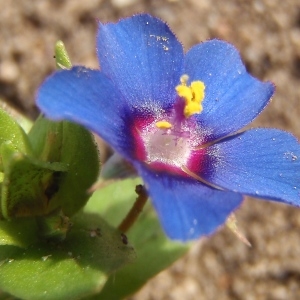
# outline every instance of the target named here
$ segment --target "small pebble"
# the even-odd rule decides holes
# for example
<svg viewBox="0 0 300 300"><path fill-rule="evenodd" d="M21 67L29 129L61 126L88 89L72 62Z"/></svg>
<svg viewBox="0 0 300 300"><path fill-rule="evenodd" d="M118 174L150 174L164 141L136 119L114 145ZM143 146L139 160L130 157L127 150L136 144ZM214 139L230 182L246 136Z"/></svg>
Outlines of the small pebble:
<svg viewBox="0 0 300 300"><path fill-rule="evenodd" d="M17 65L13 61L9 60L4 60L0 65L0 80L5 81L3 82L11 83L15 81L16 81L19 76L19 69Z"/></svg>
<svg viewBox="0 0 300 300"><path fill-rule="evenodd" d="M112 5L117 8L123 8L127 6L131 5L137 2L137 0L111 0Z"/></svg>

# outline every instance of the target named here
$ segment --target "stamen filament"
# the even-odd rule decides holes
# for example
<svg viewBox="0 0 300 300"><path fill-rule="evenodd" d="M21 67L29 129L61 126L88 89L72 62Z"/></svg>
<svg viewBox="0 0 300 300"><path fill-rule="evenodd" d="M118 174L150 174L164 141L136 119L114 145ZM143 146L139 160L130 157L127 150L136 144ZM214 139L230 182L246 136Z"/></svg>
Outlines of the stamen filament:
<svg viewBox="0 0 300 300"><path fill-rule="evenodd" d="M220 190L225 190L209 182L197 175L191 171L185 166L181 166L181 170L186 173L186 174L190 176L198 181L199 181L215 189Z"/></svg>

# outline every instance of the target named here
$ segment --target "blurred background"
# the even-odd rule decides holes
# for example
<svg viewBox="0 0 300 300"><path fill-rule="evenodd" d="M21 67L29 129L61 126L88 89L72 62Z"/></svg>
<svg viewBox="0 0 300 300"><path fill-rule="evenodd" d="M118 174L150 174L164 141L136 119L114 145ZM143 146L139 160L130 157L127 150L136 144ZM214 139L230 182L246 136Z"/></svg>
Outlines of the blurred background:
<svg viewBox="0 0 300 300"><path fill-rule="evenodd" d="M98 68L95 49L96 18L103 22L116 21L120 18L141 12L146 12L161 18L167 22L187 50L193 45L210 38L224 39L234 44L239 50L249 72L262 80L270 80L276 84L276 93L270 105L251 126L275 127L290 131L300 138L300 6L299 0L170 0L15 0L0 0L0 97L31 118L35 118L39 114L34 104L35 91L46 76L56 69L53 54L54 43L59 39L64 41L73 63ZM189 253L169 269L163 272L153 279L139 292L129 299L159 299L256 300L264 299L273 300L300 299L300 210L280 204L247 198L237 213L239 227L253 246L248 248L226 228L221 229L213 236L198 241Z"/></svg>

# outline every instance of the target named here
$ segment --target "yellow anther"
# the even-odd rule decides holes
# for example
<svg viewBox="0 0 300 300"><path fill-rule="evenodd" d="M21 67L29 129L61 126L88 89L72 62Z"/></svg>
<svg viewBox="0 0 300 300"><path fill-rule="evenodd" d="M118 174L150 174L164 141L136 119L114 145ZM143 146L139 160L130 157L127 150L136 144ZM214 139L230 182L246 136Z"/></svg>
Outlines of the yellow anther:
<svg viewBox="0 0 300 300"><path fill-rule="evenodd" d="M203 110L202 103L204 99L205 93L204 94L205 87L204 83L200 81L196 81L192 82L190 86L187 86L188 75L183 75L180 79L181 84L176 87L177 92L180 97L184 98L185 102L184 113L185 117L187 118L195 114L199 114Z"/></svg>
<svg viewBox="0 0 300 300"><path fill-rule="evenodd" d="M167 121L158 121L157 123L156 121L156 125L155 123L156 127L157 127L161 129L168 129L172 127L172 124Z"/></svg>

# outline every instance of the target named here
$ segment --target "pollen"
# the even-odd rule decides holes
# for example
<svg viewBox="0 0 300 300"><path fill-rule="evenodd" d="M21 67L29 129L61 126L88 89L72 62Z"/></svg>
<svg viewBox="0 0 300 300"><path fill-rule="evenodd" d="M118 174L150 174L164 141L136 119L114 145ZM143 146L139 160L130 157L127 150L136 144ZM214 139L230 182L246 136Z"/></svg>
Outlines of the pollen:
<svg viewBox="0 0 300 300"><path fill-rule="evenodd" d="M205 87L204 83L201 81L193 81L190 86L187 85L188 77L187 75L183 75L180 79L181 84L177 86L176 87L177 94L184 99L185 103L184 110L184 115L187 119L188 118L193 115L201 113L203 109L202 104L202 103L204 99L205 93L204 94Z"/></svg>
<svg viewBox="0 0 300 300"><path fill-rule="evenodd" d="M160 129L170 129L172 126L172 124L167 121L159 121L154 125Z"/></svg>

